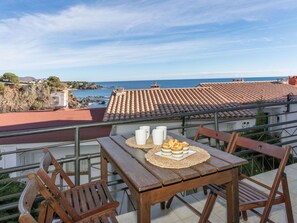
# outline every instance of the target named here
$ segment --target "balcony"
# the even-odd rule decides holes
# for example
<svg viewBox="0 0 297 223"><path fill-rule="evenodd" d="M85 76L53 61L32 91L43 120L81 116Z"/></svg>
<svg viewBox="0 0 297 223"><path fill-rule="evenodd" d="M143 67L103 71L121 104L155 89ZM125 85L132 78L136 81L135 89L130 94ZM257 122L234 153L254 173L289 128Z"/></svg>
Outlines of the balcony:
<svg viewBox="0 0 297 223"><path fill-rule="evenodd" d="M156 118L140 118L132 120L127 120L70 126L41 129L32 129L25 131L0 132L0 139L24 139L27 135L31 138L40 137L45 134L58 133L65 131L72 131L73 135L68 141L30 143L2 144L0 152L0 164L4 166L0 173L4 177L0 178L1 191L16 182L24 184L27 172L36 170L40 158L42 154L41 149L47 147L57 156L76 185L100 178L100 146L94 138L94 131L88 139L81 138L81 133L87 134L86 129L94 128L98 131L108 126L112 126L112 134L116 134L122 131L133 133L136 127L145 123L153 126L166 124L172 132L192 138L199 124L203 124L221 131L237 131L246 136L283 146L290 144L293 148L290 163L286 170L288 176L290 192L295 219L297 219L297 209L295 195L297 195L297 178L294 173L297 169L295 149L297 141L297 115L296 102L279 103L261 104L265 111L264 117L267 123L255 126L255 118L259 105L251 105L233 108L188 113L174 114L169 116ZM119 222L136 222L135 205L127 187L113 169L109 168L109 188L113 193L115 199L121 203L117 211ZM152 214L153 222L162 222L167 220L171 222L197 222L198 216L180 200L175 198L170 210L160 210L159 204L152 207ZM251 166L240 170L256 178L269 183L276 166L274 162L265 167L265 157L242 153L237 155L248 158ZM0 214L8 211L9 215L0 215L0 221L16 220L18 214L14 212L17 205L16 201L21 194L17 192L10 194L6 194L1 197ZM205 202L206 197L198 188L198 191L189 191L179 196L188 202L197 210L201 212ZM226 207L223 201L219 199L209 221L216 222L225 222L226 216ZM284 222L285 214L281 205L272 209L271 218L277 222ZM260 220L252 212L248 212L249 216L248 222L257 222ZM242 117L240 110L249 110L248 114L255 114L246 117ZM211 146L219 148L221 145L214 141ZM224 116L224 113L240 115ZM60 188L64 190L64 185L59 183Z"/></svg>

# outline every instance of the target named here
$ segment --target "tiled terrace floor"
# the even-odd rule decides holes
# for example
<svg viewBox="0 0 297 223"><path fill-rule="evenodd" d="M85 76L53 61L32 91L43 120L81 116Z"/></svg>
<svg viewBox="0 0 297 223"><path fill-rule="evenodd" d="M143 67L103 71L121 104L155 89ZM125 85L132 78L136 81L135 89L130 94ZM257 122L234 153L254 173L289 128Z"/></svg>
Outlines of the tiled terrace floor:
<svg viewBox="0 0 297 223"><path fill-rule="evenodd" d="M156 205L151 208L152 222L155 223L162 223L166 222L175 223L193 223L198 222L199 217L196 215L179 200L175 198L172 204L170 209L166 210L160 210L160 206ZM290 193L293 211L295 221L297 222L297 164L293 164L286 167L286 172L288 177ZM226 222L226 204L222 199L217 199L217 201L211 216L209 220L214 223L222 223ZM184 199L200 212L201 212L204 206L206 200L206 196L200 190L200 192L184 197ZM274 206L270 215L270 219L276 222L283 223L287 223L286 217L286 213L283 204L281 205ZM274 178L275 171L272 171L257 175L252 177L266 184L271 185ZM137 223L136 215L135 211L118 216L119 223ZM250 211L248 211L248 221L245 221L241 218L240 222L254 223L259 222L259 217Z"/></svg>

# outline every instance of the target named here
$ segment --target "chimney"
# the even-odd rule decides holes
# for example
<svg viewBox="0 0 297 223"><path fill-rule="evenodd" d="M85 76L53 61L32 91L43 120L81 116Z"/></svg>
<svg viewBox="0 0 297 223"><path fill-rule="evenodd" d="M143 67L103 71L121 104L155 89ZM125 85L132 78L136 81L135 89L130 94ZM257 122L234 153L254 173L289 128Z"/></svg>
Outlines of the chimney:
<svg viewBox="0 0 297 223"><path fill-rule="evenodd" d="M289 76L289 80L288 81L290 85L292 85L297 86L297 76Z"/></svg>
<svg viewBox="0 0 297 223"><path fill-rule="evenodd" d="M124 88L120 87L118 89L117 87L115 91L114 92L114 93L116 96L124 94L125 92Z"/></svg>

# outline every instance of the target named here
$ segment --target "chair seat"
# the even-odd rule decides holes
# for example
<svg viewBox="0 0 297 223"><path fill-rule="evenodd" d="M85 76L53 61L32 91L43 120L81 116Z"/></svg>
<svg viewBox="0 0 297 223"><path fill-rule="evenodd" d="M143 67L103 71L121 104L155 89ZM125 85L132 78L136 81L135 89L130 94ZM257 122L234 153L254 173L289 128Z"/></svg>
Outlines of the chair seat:
<svg viewBox="0 0 297 223"><path fill-rule="evenodd" d="M243 181L239 181L239 206L240 211L245 211L251 209L265 206L265 203L268 201L269 195L263 191L253 186L249 183ZM224 185L216 185L212 184L207 186L211 189L210 190L219 195L225 199L226 199L226 186ZM284 198L282 193L278 191L273 202L273 204L277 204L282 203L284 202Z"/></svg>
<svg viewBox="0 0 297 223"><path fill-rule="evenodd" d="M105 182L98 180L100 181L96 181L71 188L62 192L65 196L68 201L71 205L77 212L80 215L91 211L95 209L99 212L98 207L102 207L102 211L109 216L102 216L96 220L94 217L94 222L116 222L114 212L111 211L113 209L109 209L110 213L106 213L109 211L103 211L106 207L118 202L114 202L112 198Z"/></svg>

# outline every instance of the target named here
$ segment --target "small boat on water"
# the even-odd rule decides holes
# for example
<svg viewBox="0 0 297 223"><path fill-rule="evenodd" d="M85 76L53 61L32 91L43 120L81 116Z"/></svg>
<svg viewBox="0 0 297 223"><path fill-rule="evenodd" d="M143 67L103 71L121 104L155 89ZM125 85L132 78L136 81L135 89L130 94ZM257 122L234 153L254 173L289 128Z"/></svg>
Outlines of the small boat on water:
<svg viewBox="0 0 297 223"><path fill-rule="evenodd" d="M154 81L152 85L149 87L152 89L159 89L160 87L157 83L157 81Z"/></svg>

